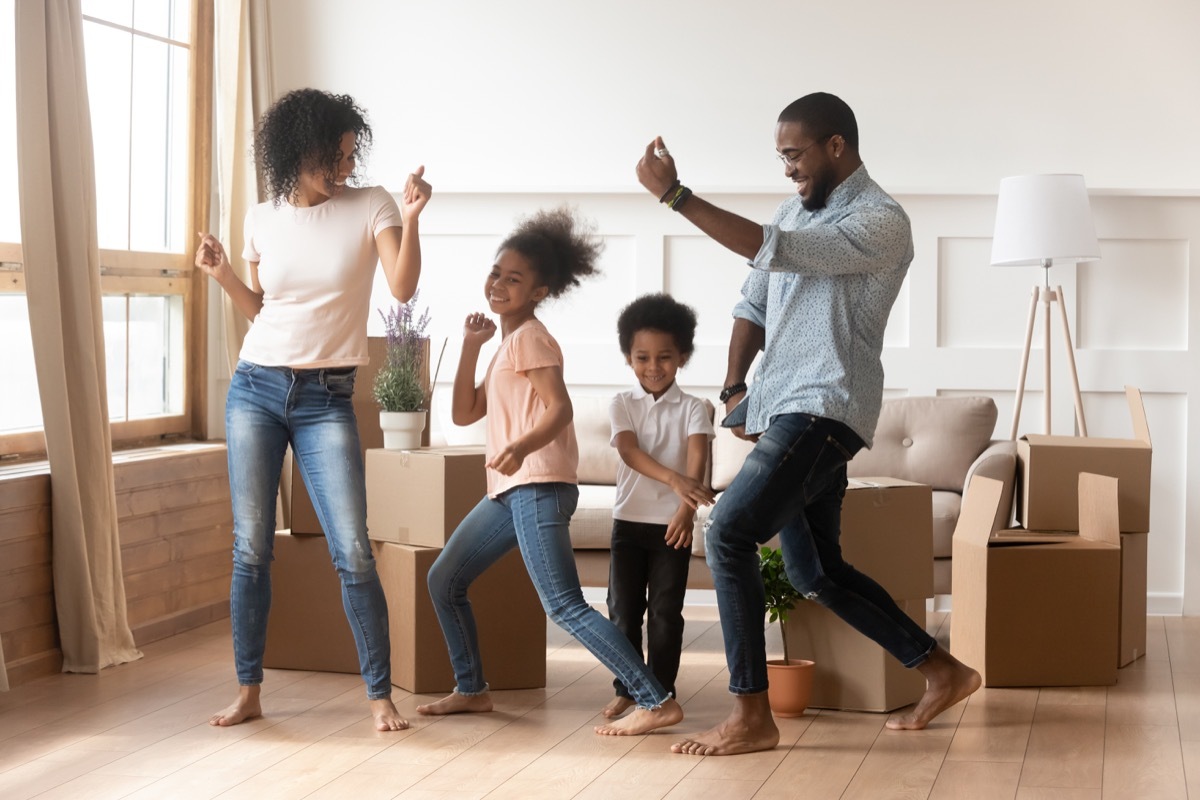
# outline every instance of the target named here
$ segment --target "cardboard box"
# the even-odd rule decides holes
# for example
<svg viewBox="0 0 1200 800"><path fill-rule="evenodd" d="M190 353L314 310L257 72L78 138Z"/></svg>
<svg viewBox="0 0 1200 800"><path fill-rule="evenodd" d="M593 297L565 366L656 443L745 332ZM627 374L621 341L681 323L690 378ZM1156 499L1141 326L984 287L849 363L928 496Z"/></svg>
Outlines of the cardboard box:
<svg viewBox="0 0 1200 800"><path fill-rule="evenodd" d="M815 664L813 694L809 706L815 708L887 712L917 702L925 691L925 679L918 670L905 667L880 646L857 631L826 608L814 602L801 602L790 613L787 628L789 657L814 660ZM924 628L926 620L926 604L924 598L896 601L903 611Z"/></svg>
<svg viewBox="0 0 1200 800"><path fill-rule="evenodd" d="M1118 480L1085 473L1079 476L1079 534L1048 534L1018 530L992 530L1003 487L1000 482L976 476L968 489L953 540L954 611L951 617L951 649L955 656L981 673L985 686L1056 686L1109 685L1116 682L1121 552L1118 525Z"/></svg>
<svg viewBox="0 0 1200 800"><path fill-rule="evenodd" d="M461 446L408 450L368 450L366 457L366 473L369 537L374 540L428 547L442 547L460 522L486 494L485 456L483 446Z"/></svg>
<svg viewBox="0 0 1200 800"><path fill-rule="evenodd" d="M1147 595L1148 533L1121 533L1121 566L1118 667L1124 667L1146 654L1147 626Z"/></svg>
<svg viewBox="0 0 1200 800"><path fill-rule="evenodd" d="M276 532L274 548L275 561L272 566L272 605L268 623L264 668L293 669L359 674L360 670L355 642L342 603L340 581L334 569L326 538L293 534L286 530Z"/></svg>
<svg viewBox="0 0 1200 800"><path fill-rule="evenodd" d="M361 447L364 455L368 449L383 447L383 434L379 424L379 408L374 399L372 389L375 377L386 356L386 339L382 337L368 337L369 363L358 368L352 402L356 418ZM290 448L286 454L280 489L284 516L279 522L279 527L290 529L293 534L324 535L317 515ZM427 341L423 369L423 380L428 388L428 343ZM421 442L428 445L430 432L428 418Z"/></svg>
<svg viewBox="0 0 1200 800"><path fill-rule="evenodd" d="M492 690L538 688L546 686L546 617L518 550L514 550L486 571L468 590L476 619L485 676ZM420 694L450 692L455 684L445 641L427 587L427 571L442 550L376 541L372 546L388 603L391 646L392 683L408 691Z"/></svg>
<svg viewBox="0 0 1200 800"><path fill-rule="evenodd" d="M1060 531L1075 531L1079 530L1077 485L1079 474L1085 472L1119 478L1120 515L1119 528L1120 532L1146 532L1150 530L1151 441L1141 394L1135 387L1125 387L1135 438L1125 439L1028 434L1018 441L1019 480L1018 521L1027 530Z"/></svg>
<svg viewBox="0 0 1200 800"><path fill-rule="evenodd" d="M877 582L895 598L923 598L933 596L932 494L929 486L896 479L879 477L851 479L842 504L841 521L841 543L844 559Z"/></svg>

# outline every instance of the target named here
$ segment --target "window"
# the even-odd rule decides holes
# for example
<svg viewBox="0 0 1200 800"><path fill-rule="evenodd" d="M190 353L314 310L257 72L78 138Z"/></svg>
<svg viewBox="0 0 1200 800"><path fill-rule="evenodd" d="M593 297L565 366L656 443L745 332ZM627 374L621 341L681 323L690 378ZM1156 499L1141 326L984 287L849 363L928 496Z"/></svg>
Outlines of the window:
<svg viewBox="0 0 1200 800"><path fill-rule="evenodd" d="M108 402L114 442L190 433L191 391L188 376L189 357L205 344L189 341L194 302L191 257L193 187L190 178L200 148L209 147L209 135L194 133L193 96L193 64L211 64L211 54L192 52L193 4L212 0L82 0L85 61L93 138ZM0 184L0 335L13 359L6 366L6 376L20 386L36 386L20 256L19 208L15 175ZM29 452L42 449L40 400L33 389L0 395L0 453ZM16 164L15 67L13 60L13 0L0 0L0 157Z"/></svg>

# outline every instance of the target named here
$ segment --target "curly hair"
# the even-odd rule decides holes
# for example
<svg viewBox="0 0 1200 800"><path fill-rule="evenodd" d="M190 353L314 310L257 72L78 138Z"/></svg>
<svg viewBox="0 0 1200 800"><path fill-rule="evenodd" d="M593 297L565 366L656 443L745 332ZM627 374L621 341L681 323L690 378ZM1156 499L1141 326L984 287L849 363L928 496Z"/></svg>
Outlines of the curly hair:
<svg viewBox="0 0 1200 800"><path fill-rule="evenodd" d="M656 330L672 336L681 355L686 359L693 353L695 332L697 325L697 313L689 306L681 303L666 293L656 293L641 296L626 306L620 313L617 323L618 338L620 349L626 357L630 356L634 336L640 330Z"/></svg>
<svg viewBox="0 0 1200 800"><path fill-rule="evenodd" d="M373 134L362 110L349 95L336 95L315 89L307 88L290 91L273 104L261 117L254 131L253 153L267 192L276 205L294 193L301 173L314 168L333 173L339 158L341 138L348 132L354 132L357 156L361 158L372 141Z"/></svg>
<svg viewBox="0 0 1200 800"><path fill-rule="evenodd" d="M570 208L561 207L551 210L543 210L521 220L516 228L501 244L497 251L514 250L526 258L548 290L548 297L558 297L580 284L580 279L599 274L597 260L605 244L594 234L590 226L576 219Z"/></svg>

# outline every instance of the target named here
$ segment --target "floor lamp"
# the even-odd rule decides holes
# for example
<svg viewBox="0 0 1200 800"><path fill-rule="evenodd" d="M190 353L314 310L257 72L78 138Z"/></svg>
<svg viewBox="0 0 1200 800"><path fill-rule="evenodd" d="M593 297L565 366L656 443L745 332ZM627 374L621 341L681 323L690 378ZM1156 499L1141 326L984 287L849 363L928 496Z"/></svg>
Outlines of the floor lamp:
<svg viewBox="0 0 1200 800"><path fill-rule="evenodd" d="M1016 440L1038 303L1043 306L1044 330L1044 401L1045 433L1051 434L1051 305L1058 304L1074 392L1075 412L1080 436L1087 433L1064 295L1061 286L1050 288L1049 269L1054 263L1073 263L1099 259L1099 247L1092 219L1086 187L1082 175L1064 174L1043 174L1008 177L1001 180L990 263L995 266L1039 265L1044 269L1043 284L1033 288L1021 361L1010 437Z"/></svg>

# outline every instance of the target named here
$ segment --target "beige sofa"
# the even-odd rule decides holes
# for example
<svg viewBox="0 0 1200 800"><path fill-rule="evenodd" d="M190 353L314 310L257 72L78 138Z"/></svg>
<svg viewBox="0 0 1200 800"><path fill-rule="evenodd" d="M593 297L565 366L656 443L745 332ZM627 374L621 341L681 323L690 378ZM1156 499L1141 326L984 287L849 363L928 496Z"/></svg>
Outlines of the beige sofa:
<svg viewBox="0 0 1200 800"><path fill-rule="evenodd" d="M935 593L950 594L952 537L959 513L963 490L971 476L977 473L1002 481L1006 487L1005 514L1011 507L1016 468L1015 442L991 440L998 412L993 401L986 397L903 397L884 401L872 449L861 451L848 466L849 477L888 476L930 485L933 490L933 540ZM616 450L610 446L609 397L577 396L573 398L580 455L580 502L569 531L584 586L606 586L617 459ZM712 446L711 484L719 492L729 485L752 446L720 428ZM708 508L698 514L689 588L711 588L711 576L704 561L702 527Z"/></svg>

